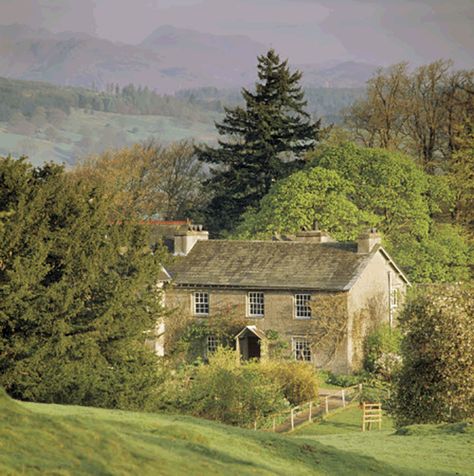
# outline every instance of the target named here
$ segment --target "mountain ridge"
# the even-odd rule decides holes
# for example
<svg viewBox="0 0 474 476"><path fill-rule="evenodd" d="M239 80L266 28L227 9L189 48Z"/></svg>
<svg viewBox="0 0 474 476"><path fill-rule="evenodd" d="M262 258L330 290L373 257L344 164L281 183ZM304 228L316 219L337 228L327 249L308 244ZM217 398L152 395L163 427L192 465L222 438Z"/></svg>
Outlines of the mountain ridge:
<svg viewBox="0 0 474 476"><path fill-rule="evenodd" d="M217 35L166 25L159 26L136 45L114 42L84 33L67 32L55 33L18 24L0 26L0 76L29 80L47 81L58 85L103 88L112 83L122 86L131 83L148 87L160 93L173 93L181 89L190 89L203 87L232 88L252 85L256 78L257 55L264 53L267 47L243 35ZM321 67L316 64L302 65L305 83L314 86L347 87L361 87L377 67L363 63L344 62L328 67Z"/></svg>

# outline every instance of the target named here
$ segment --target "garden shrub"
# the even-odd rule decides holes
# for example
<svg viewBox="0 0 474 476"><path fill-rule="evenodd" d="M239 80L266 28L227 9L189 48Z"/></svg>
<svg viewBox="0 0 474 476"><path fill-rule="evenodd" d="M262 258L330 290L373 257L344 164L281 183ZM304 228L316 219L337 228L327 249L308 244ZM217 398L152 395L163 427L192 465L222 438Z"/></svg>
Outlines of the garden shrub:
<svg viewBox="0 0 474 476"><path fill-rule="evenodd" d="M391 380L392 375L397 371L401 363L400 352L401 338L402 338L400 330L395 328L390 328L389 324L382 324L367 336L364 343L364 367L366 371L378 374L386 380Z"/></svg>
<svg viewBox="0 0 474 476"><path fill-rule="evenodd" d="M286 361L273 361L240 363L236 352L222 347L209 356L209 362L197 361L192 365L182 365L174 369L171 364L168 369L166 379L159 388L160 399L155 410L187 413L196 416L240 426L251 426L256 419L263 420L265 416L273 415L290 407L318 399L318 379L313 367L304 362Z"/></svg>
<svg viewBox="0 0 474 476"><path fill-rule="evenodd" d="M404 336L402 343L403 364L397 379L394 402L397 425L424 423L453 422L474 417L474 285L456 285L433 286L415 294L406 305L399 320Z"/></svg>
<svg viewBox="0 0 474 476"><path fill-rule="evenodd" d="M194 415L238 426L248 426L256 419L283 410L288 404L277 381L264 372L259 363L239 364L236 352L220 348L209 358L209 364L203 364L196 367L188 386L184 391L185 395L181 397L181 404L186 406L181 409Z"/></svg>
<svg viewBox="0 0 474 476"><path fill-rule="evenodd" d="M359 384L363 380L363 376L359 375L345 374L336 374L329 372L326 379L326 383L342 387L348 387L353 386Z"/></svg>
<svg viewBox="0 0 474 476"><path fill-rule="evenodd" d="M284 396L289 402L293 406L310 401L316 400L318 395L318 377L313 367L307 363L296 361L269 361L260 363L263 372L267 377L274 381L282 392Z"/></svg>

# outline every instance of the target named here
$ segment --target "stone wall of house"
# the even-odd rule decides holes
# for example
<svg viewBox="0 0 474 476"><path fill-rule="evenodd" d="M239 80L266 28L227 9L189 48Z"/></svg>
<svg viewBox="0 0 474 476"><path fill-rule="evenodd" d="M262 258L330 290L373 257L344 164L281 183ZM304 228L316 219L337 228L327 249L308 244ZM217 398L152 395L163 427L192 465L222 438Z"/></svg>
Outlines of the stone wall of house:
<svg viewBox="0 0 474 476"><path fill-rule="evenodd" d="M348 296L348 307L349 313L348 330L347 353L349 361L348 365L351 371L360 370L363 364L363 349L365 336L379 324L385 322L396 326L396 319L406 291L406 284L395 269L385 258L381 253L377 253L370 262L351 289ZM390 306L390 287L396 291L400 302L396 308Z"/></svg>
<svg viewBox="0 0 474 476"><path fill-rule="evenodd" d="M306 338L312 342L313 360L316 366L339 373L343 373L349 371L347 350L348 346L347 336L345 332L345 323L347 323L347 293L311 293L315 299L315 306L311 305L313 314L311 319L295 319L295 312L294 297L295 293L305 293L305 290L262 290L265 294L265 316L261 318L247 318L247 290L204 288L171 288L166 291L166 306L175 310L176 319L183 318L187 319L193 316L193 303L192 296L194 292L202 291L209 293L209 301L210 313L216 313L221 316L223 312L231 312L239 314L244 318L248 325L254 325L264 331L276 331L281 338L287 342L289 352L292 347L292 337L301 337ZM324 341L320 342L317 337L321 333L320 324L323 319L343 323L337 327L337 337L339 344L333 348L330 334Z"/></svg>

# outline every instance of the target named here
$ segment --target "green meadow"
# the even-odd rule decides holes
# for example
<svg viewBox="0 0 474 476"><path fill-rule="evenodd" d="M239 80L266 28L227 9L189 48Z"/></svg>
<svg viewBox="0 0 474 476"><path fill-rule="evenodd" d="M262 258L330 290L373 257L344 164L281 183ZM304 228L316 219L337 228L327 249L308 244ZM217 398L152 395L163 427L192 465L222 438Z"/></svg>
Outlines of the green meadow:
<svg viewBox="0 0 474 476"><path fill-rule="evenodd" d="M317 475L321 474L350 475L380 474L387 475L425 475L474 474L472 451L474 444L474 433L472 428L466 425L423 426L409 427L402 436L395 434L391 428L362 434L357 427L357 409L351 408L337 413L322 424L316 423L304 427L289 435L283 435L240 429L190 417L46 404L20 403L0 394L0 474L123 475Z"/></svg>

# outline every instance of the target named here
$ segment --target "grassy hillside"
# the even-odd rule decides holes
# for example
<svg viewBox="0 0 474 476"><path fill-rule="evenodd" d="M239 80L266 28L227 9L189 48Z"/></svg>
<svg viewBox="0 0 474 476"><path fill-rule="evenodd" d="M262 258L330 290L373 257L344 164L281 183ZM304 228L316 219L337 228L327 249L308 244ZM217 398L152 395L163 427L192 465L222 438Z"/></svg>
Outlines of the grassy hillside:
<svg viewBox="0 0 474 476"><path fill-rule="evenodd" d="M472 450L474 446L474 427L466 423L458 424L434 425L415 425L395 432L392 420L385 415L382 424L382 431L374 430L362 433L361 428L362 410L354 405L342 411L336 412L319 424L311 424L296 430L291 436L300 441L317 443L352 454L373 458L377 462L386 464L388 468L395 468L403 474L450 475L474 475L474 461L472 457Z"/></svg>
<svg viewBox="0 0 474 476"><path fill-rule="evenodd" d="M91 153L96 153L108 148L115 148L153 138L165 144L174 141L186 138L194 138L198 141L212 141L216 134L212 121L218 115L209 113L209 121L201 122L166 116L142 115L127 115L115 113L97 112L87 112L82 109L72 109L70 114L66 116L55 126L48 124L30 130L25 124L20 124L17 129L11 128L6 122L0 122L0 155L10 154L14 156L28 155L31 161L36 165L49 161L71 164L77 159Z"/></svg>
<svg viewBox="0 0 474 476"><path fill-rule="evenodd" d="M460 475L468 468L468 459L472 434L457 433L447 434L442 430L427 427L425 436L418 435L394 436L388 433L352 434L336 435L327 441L310 434L278 435L234 428L188 417L126 412L69 406L17 403L0 393L0 474L98 474L211 475L215 474L236 475L289 475L348 474L355 475L378 474L390 475L413 474L453 474L457 470ZM420 471L413 464L408 472L403 456L415 454L426 462ZM371 450L380 437L387 445L393 439L392 448L397 454L385 456L387 449L381 455L379 446ZM442 440L447 444L439 455L432 454ZM451 468L450 463L454 457L459 462ZM339 437L345 443L337 444Z"/></svg>

